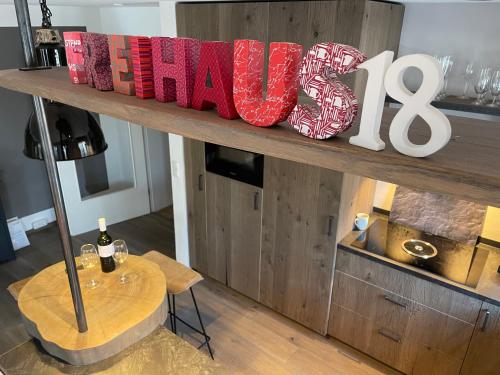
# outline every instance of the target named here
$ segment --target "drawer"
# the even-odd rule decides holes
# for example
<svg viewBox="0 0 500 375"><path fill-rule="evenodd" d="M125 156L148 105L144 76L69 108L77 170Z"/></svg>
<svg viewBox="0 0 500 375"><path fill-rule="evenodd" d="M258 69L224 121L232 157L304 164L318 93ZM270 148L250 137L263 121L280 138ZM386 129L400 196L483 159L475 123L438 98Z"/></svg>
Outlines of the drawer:
<svg viewBox="0 0 500 375"><path fill-rule="evenodd" d="M412 312L415 308L416 303L410 300L368 283L355 278L337 270L335 271L332 298L332 302L348 310L355 312L360 315L371 320L380 321L384 323L400 334L404 333Z"/></svg>
<svg viewBox="0 0 500 375"><path fill-rule="evenodd" d="M362 256L356 255L338 248L336 260L336 270L379 287L387 291L429 307L474 325L480 311L481 301L461 293L402 271L397 270L381 263Z"/></svg>
<svg viewBox="0 0 500 375"><path fill-rule="evenodd" d="M425 344L427 337L421 342L419 336L412 336L416 328L422 328L418 324L414 325L411 318L409 326L413 325L413 328L408 328L406 332L402 335L387 327L384 322L369 319L355 312L332 303L331 310L332 314L329 325L329 334L338 339L375 358L407 374L424 375L458 375L463 361L463 357L458 357L442 351L435 345L429 345ZM439 335L440 331L436 331L435 336Z"/></svg>
<svg viewBox="0 0 500 375"><path fill-rule="evenodd" d="M401 370L400 362L402 347L399 336L395 333L369 319L335 304L332 304L328 333L337 339L397 369Z"/></svg>
<svg viewBox="0 0 500 375"><path fill-rule="evenodd" d="M395 334L399 337L413 341L460 359L465 358L466 350L474 329L474 325L442 313L438 311L392 293L374 285L355 278L336 270L334 280L332 302L367 319L375 322L380 326ZM335 317L331 315L330 319L334 321Z"/></svg>

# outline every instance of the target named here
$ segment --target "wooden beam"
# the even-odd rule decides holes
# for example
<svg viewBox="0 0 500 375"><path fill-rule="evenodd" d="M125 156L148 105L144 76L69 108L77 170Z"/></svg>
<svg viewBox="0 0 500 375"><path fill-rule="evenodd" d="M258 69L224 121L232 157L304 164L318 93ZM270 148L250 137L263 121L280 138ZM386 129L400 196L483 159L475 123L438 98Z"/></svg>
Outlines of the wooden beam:
<svg viewBox="0 0 500 375"><path fill-rule="evenodd" d="M24 72L17 70L0 70L0 86L12 90L53 100L94 112L100 113L158 130L194 139L264 154L275 157L359 175L420 189L455 195L459 198L500 207L500 123L449 116L453 131L452 141L442 150L427 158L413 158L397 153L388 140L388 127L397 110L386 108L382 121L381 135L388 145L384 151L376 152L348 144L349 137L357 132L357 125L341 136L325 141L312 140L299 134L284 124L269 129L252 126L240 120L227 121L219 117L212 111L202 112L178 107L173 103L160 103L153 100L144 100L111 92L101 92L84 85L75 85L70 82L66 68L58 68L53 70ZM423 120L417 118L410 132L410 138L415 142L424 142L428 136L428 129Z"/></svg>

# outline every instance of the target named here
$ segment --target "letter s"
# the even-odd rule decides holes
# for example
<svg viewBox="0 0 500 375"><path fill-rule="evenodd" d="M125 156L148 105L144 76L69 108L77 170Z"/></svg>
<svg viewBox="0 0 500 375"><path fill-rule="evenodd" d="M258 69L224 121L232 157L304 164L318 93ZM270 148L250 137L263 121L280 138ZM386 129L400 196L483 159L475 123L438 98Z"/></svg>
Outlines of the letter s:
<svg viewBox="0 0 500 375"><path fill-rule="evenodd" d="M353 47L346 45L334 43L320 43L315 45L308 51L303 60L299 75L299 80L304 92L316 102L318 108L307 105L296 105L287 121L300 133L308 137L318 139L326 139L343 132L351 126L357 114L358 108L357 99L351 89L337 78L337 74L345 74L355 71L358 65L367 59L360 51Z"/></svg>

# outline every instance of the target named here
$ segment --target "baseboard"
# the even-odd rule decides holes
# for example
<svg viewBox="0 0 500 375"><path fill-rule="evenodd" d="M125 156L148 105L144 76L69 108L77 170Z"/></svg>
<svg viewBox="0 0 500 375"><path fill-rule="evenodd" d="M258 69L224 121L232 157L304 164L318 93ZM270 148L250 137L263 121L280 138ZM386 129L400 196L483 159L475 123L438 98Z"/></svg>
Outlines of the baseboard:
<svg viewBox="0 0 500 375"><path fill-rule="evenodd" d="M33 227L33 223L39 221L44 221L48 224L56 221L56 217L55 213L54 208L48 208L50 209L43 210L27 216L21 217L20 219L23 225L25 231L29 231L35 229L39 229Z"/></svg>

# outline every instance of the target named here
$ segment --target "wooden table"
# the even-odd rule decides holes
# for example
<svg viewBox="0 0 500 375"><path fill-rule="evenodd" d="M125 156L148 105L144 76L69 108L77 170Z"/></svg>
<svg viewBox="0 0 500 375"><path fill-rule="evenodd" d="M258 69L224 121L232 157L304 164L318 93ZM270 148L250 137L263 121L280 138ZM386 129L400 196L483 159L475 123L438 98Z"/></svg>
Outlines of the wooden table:
<svg viewBox="0 0 500 375"><path fill-rule="evenodd" d="M100 267L78 271L85 309L87 315L88 331L82 334L78 331L64 262L58 263L43 270L32 278L21 291L18 302L20 310L28 332L39 340L47 352L74 365L82 365L94 363L110 357L147 336L166 320L168 309L166 305L166 279L158 265L140 257L130 255L124 265L113 272L106 274L101 272ZM128 283L120 284L119 279L121 272L132 273L136 276ZM87 288L86 283L93 277L100 283L95 289Z"/></svg>

